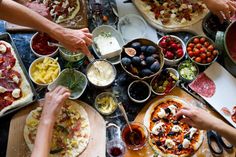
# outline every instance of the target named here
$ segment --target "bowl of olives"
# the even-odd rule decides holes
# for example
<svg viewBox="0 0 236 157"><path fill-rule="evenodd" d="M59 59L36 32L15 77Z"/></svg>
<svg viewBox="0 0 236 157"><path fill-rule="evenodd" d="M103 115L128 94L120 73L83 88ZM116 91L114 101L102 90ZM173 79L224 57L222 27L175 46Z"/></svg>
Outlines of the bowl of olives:
<svg viewBox="0 0 236 157"><path fill-rule="evenodd" d="M147 39L140 38L131 41L124 45L123 48L121 55L121 65L125 72L127 73L134 78L143 80L151 78L160 73L163 67L164 63L164 56L162 52L162 50L158 45L151 41Z"/></svg>

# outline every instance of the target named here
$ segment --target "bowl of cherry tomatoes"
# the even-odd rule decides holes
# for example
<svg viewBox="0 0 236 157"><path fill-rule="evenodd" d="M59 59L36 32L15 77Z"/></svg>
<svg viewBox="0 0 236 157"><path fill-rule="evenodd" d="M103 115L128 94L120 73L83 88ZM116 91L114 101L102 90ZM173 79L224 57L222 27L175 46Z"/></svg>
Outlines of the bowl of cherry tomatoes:
<svg viewBox="0 0 236 157"><path fill-rule="evenodd" d="M217 59L219 53L213 41L207 37L203 36L195 36L190 39L189 40L186 45L187 54L190 59L195 63L199 65L209 65Z"/></svg>
<svg viewBox="0 0 236 157"><path fill-rule="evenodd" d="M185 56L186 50L186 46L184 42L178 37L173 35L166 35L168 36L163 36L163 37L159 39L158 44L163 50L164 57L164 61L166 65L175 65Z"/></svg>

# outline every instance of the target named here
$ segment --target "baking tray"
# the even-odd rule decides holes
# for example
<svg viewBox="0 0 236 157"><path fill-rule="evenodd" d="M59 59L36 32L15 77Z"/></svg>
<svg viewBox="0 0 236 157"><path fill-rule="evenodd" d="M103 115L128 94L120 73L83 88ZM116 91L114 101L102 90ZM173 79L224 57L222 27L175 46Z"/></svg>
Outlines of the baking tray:
<svg viewBox="0 0 236 157"><path fill-rule="evenodd" d="M0 118L7 115L24 107L28 105L37 100L37 95L34 87L29 77L26 69L20 57L14 42L9 33L3 33L1 34L0 32L0 40L6 41L6 42L10 43L14 50L16 57L23 72L31 88L33 93L33 97L32 101L30 101L23 105L19 106L16 107L9 110L5 112L1 115L0 114Z"/></svg>

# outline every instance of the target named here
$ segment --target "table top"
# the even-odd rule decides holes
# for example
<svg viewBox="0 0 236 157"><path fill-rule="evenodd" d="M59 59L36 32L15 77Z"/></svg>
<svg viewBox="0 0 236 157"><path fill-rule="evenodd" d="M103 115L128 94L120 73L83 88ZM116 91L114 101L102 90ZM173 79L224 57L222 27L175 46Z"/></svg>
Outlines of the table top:
<svg viewBox="0 0 236 157"><path fill-rule="evenodd" d="M118 100L122 102L127 113L130 121L134 120L138 114L145 105L146 103L141 104L137 104L131 101L128 97L127 91L128 85L134 80L126 74L122 69L120 65L116 65L117 73L117 77L113 84L109 88L105 89L98 89L94 90L93 86L88 85L85 92L79 99L83 101L92 106L93 106L95 98L98 94L104 91L110 91L114 93L118 98ZM30 47L30 41L31 37L35 32L27 33L23 33L17 32L11 34L14 41L18 50L20 56L27 70L29 67L32 61L36 59L36 56L31 52ZM4 117L0 118L0 156L5 156L6 152L8 136L9 127L11 118L16 112L8 115ZM117 109L112 115L108 116L104 116L104 118L107 122L111 122L115 123L121 127L125 122L121 112ZM179 32L173 34L178 36L186 42L190 38L194 35L187 32ZM112 129L107 132L107 140L114 137ZM91 18L89 18L89 22L90 30L91 32L95 26ZM5 31L4 26L4 22L0 20L0 33ZM44 89L39 92L39 98L45 97L44 96L46 89ZM79 68L80 71L84 72L86 67L86 63ZM65 61L59 58L59 62L63 65ZM156 96L153 94L149 100L149 101ZM108 0L103 0L106 2ZM114 0L111 1L114 3ZM157 34L158 37L158 31ZM199 69L202 70L204 69Z"/></svg>

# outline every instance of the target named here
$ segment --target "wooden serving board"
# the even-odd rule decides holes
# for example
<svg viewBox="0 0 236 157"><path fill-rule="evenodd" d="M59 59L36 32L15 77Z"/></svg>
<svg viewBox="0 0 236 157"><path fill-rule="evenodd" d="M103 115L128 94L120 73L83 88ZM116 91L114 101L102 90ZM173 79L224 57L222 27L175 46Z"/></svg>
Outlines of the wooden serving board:
<svg viewBox="0 0 236 157"><path fill-rule="evenodd" d="M152 149L148 143L147 143L145 147L142 150L136 151L127 150L125 156L126 157L153 157L154 153L152 150ZM208 146L207 141L206 131L204 131L204 140L202 144L198 150L193 156L194 157L214 157L214 156L211 152ZM198 104L199 102L187 93L181 89L177 87L175 89L171 91L172 92L167 95L170 95L177 96L189 103L195 105L193 104ZM145 106L137 116L134 121L137 122L143 123L143 121L146 111L152 103L164 97L165 96L156 96L158 97L154 99ZM224 148L224 153L220 156L223 157L235 157L236 155L236 149L235 147L230 151L226 151ZM207 107L207 111L217 117L223 119L217 113L212 111L211 109Z"/></svg>
<svg viewBox="0 0 236 157"><path fill-rule="evenodd" d="M89 144L85 150L79 157L105 157L106 149L106 127L104 119L100 115L97 111L87 104L81 101L75 101L77 102L84 107L89 117L91 132ZM8 141L8 144L6 156L9 157L29 157L31 153L26 144L23 135L23 130L25 125L25 121L27 116L29 112L36 108L39 104L40 103L42 103L42 100L38 101L40 102L36 102L18 112L12 119L10 125Z"/></svg>

